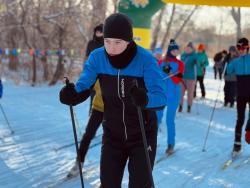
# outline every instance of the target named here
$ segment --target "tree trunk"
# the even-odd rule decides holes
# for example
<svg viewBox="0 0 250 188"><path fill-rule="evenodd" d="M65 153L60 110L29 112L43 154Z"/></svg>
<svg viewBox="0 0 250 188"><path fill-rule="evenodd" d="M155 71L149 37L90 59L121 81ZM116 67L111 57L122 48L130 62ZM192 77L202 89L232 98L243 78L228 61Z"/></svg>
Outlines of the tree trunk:
<svg viewBox="0 0 250 188"><path fill-rule="evenodd" d="M17 71L18 59L18 57L11 54L9 56L9 69L15 71Z"/></svg>
<svg viewBox="0 0 250 188"><path fill-rule="evenodd" d="M176 40L180 35L188 22L191 18L192 16L198 8L200 6L195 6L194 8L190 13L186 19L181 26L179 30L176 34L174 38Z"/></svg>
<svg viewBox="0 0 250 188"><path fill-rule="evenodd" d="M45 55L43 55L41 59L43 66L43 79L44 81L48 81L49 79L49 67L47 61L47 56Z"/></svg>
<svg viewBox="0 0 250 188"><path fill-rule="evenodd" d="M242 37L241 22L241 9L239 6L239 9L238 7L236 11L236 8L232 8L231 10L231 14L236 24L236 29L237 31L236 36L236 40L238 40Z"/></svg>
<svg viewBox="0 0 250 188"><path fill-rule="evenodd" d="M37 77L36 64L36 59L35 54L33 54L32 67L33 73L32 78L32 82L31 86L35 86Z"/></svg>
<svg viewBox="0 0 250 188"><path fill-rule="evenodd" d="M58 56L58 61L57 65L56 70L50 83L49 82L50 87L51 85L55 85L56 84L58 80L63 78L63 75L65 71L64 68L63 60L63 56L64 55L60 54ZM59 36L58 34L59 42L59 49L62 49L63 45L63 40L64 30L63 28L59 28Z"/></svg>
<svg viewBox="0 0 250 188"><path fill-rule="evenodd" d="M169 35L173 20L175 13L176 6L177 5L173 4L172 11L172 13L169 21L167 25L167 29L165 33L161 44L161 47L163 50L166 45L167 41Z"/></svg>
<svg viewBox="0 0 250 188"><path fill-rule="evenodd" d="M56 71L53 77L53 78L49 84L51 87L51 85L55 85L59 79L63 79L63 76L65 71L63 63L63 56L61 55L59 55L58 60Z"/></svg>
<svg viewBox="0 0 250 188"><path fill-rule="evenodd" d="M158 38L159 33L161 29L161 24L162 20L165 10L165 8L162 8L160 11L160 13L156 21L156 23L157 21L156 26L153 33L153 37L151 45L151 50L154 50L157 44Z"/></svg>

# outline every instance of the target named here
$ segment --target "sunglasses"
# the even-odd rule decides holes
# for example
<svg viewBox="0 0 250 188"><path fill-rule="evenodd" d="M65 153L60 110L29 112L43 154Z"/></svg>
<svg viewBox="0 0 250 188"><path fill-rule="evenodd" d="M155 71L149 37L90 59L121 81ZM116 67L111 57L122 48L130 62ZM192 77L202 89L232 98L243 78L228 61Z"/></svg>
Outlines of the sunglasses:
<svg viewBox="0 0 250 188"><path fill-rule="evenodd" d="M237 45L237 49L240 51L246 50L248 47L249 46Z"/></svg>

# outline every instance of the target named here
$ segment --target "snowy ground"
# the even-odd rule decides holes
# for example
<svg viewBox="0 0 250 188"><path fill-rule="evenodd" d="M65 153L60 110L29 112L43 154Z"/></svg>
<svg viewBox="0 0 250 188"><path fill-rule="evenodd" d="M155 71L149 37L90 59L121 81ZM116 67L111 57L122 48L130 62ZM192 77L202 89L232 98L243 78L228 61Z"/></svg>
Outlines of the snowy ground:
<svg viewBox="0 0 250 188"><path fill-rule="evenodd" d="M75 149L74 145L63 149L57 150L61 146L73 143L73 134L69 111L67 107L59 103L58 97L58 93L62 85L58 85L54 87L41 86L33 88L29 86L16 86L5 81L4 86L4 95L0 102L4 109L10 124L15 133L11 135L9 132L8 127L3 116L0 111L0 187L10 188L47 187L52 187L75 188L80 187L79 177L67 183L58 184L72 166L75 158ZM243 152L242 157L226 170L222 170L223 163L229 158L233 143L234 127L236 119L236 110L222 107L223 95L222 91L218 96L219 101L216 108L206 147L206 152L202 152L204 140L220 82L217 80L213 80L212 70L210 67L205 80L208 100L204 101L198 100L194 103L191 114L183 113L178 113L176 121L177 136L176 137L176 153L172 156L158 164L154 168L154 180L157 188L208 187L223 187L245 188L249 187L249 182L250 164L246 164L236 169L234 168L235 164L239 164L250 155L250 146L243 144ZM86 159L86 163L84 167L84 175L85 187L99 187L99 168L100 144L90 149ZM83 133L88 117L89 100L75 108L79 135ZM162 123L158 138L158 146L156 159L162 156L166 146L166 128L165 123ZM126 172L123 181L123 187L127 187L128 174ZM92 144L100 143L100 136L97 136ZM97 134L101 136L101 128Z"/></svg>

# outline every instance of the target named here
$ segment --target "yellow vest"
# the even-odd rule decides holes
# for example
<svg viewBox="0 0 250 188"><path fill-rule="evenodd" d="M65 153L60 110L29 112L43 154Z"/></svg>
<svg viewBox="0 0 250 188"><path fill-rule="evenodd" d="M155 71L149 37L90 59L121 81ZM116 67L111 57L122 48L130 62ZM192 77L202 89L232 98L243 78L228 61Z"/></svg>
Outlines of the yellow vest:
<svg viewBox="0 0 250 188"><path fill-rule="evenodd" d="M93 108L98 111L103 112L104 112L104 104L102 98L101 90L99 80L97 80L94 86L94 89L96 93L95 94L94 99L93 97L92 108Z"/></svg>

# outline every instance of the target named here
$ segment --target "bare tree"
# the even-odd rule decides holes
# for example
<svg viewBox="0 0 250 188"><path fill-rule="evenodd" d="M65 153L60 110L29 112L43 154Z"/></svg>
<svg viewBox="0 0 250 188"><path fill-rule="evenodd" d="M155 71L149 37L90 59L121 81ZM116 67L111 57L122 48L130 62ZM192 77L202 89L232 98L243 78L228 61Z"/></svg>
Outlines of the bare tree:
<svg viewBox="0 0 250 188"><path fill-rule="evenodd" d="M231 11L231 15L232 15L234 22L235 20L236 26L236 30L237 30L236 34L236 38L237 40L241 38L242 37L241 22L241 9L240 7L236 8L232 7Z"/></svg>
<svg viewBox="0 0 250 188"><path fill-rule="evenodd" d="M170 18L167 24L167 28L163 36L163 39L161 44L161 48L164 48L166 45L168 37L170 33L170 31L174 17L175 13L176 6L174 3L173 5Z"/></svg>
<svg viewBox="0 0 250 188"><path fill-rule="evenodd" d="M176 33L174 37L175 41L177 39L182 32L186 25L188 23L192 16L198 8L200 6L195 6L192 11L191 11L187 17L184 21L180 28Z"/></svg>
<svg viewBox="0 0 250 188"><path fill-rule="evenodd" d="M156 46L158 38L161 28L161 24L165 10L167 8L163 7L165 8L160 9L159 14L156 19L156 25L153 31L153 37L151 45L151 49L154 50Z"/></svg>

